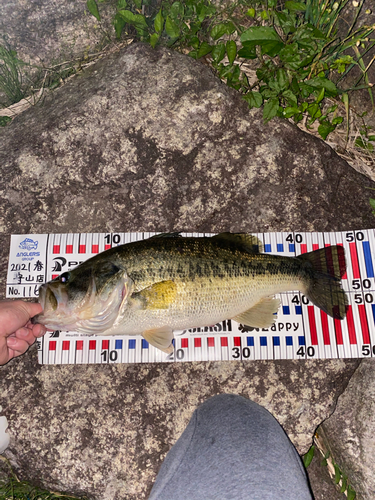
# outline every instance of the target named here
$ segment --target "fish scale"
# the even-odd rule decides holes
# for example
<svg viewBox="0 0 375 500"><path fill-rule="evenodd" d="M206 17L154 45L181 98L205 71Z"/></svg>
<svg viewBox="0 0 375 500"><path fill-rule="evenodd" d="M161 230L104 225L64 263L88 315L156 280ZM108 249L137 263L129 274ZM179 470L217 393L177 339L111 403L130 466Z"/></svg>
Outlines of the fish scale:
<svg viewBox="0 0 375 500"><path fill-rule="evenodd" d="M374 300L375 292L373 256L375 241L375 230L362 230L331 233L269 233L261 237L268 250L274 254L293 256L330 244L342 245L345 249L347 258L347 273L343 280L343 286L349 298L349 317L342 321L335 320L329 316L325 317L321 310L308 303L303 294L289 292L279 295L282 303L274 329L252 329L244 331L243 326L229 320L213 326L201 328L197 327L185 332L175 332L175 356L166 356L138 336L91 337L81 336L74 332L67 333L61 332L43 338L39 343L40 361L54 363L116 362L191 361L198 359L293 359L337 357L363 357L374 356L375 335L374 330L375 307ZM142 233L95 234L19 235L12 236L7 283L7 297L34 297L40 283L51 279L67 268L102 251L107 247L142 238ZM36 253L33 247L28 252L18 246L27 238L38 242L39 257L31 254ZM56 270L54 258L68 258L61 271ZM43 269L38 269L37 262L44 264ZM195 345L198 339L201 343L200 347Z"/></svg>

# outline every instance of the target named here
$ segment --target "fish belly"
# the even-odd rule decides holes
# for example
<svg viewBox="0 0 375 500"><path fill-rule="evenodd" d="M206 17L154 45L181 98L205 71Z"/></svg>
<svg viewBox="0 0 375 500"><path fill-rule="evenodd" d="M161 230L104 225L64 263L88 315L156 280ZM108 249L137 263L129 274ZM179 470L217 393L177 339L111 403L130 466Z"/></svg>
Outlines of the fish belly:
<svg viewBox="0 0 375 500"><path fill-rule="evenodd" d="M138 308L126 307L120 314L110 331L103 332L103 334L140 334L145 331L160 328L167 326L174 330L179 330L203 326L209 326L234 317L249 310L262 299L284 291L299 290L303 292L305 287L303 281L296 276L278 275L273 277L268 276L242 277L229 279L221 278L197 278L191 281L183 282L177 282L177 293L174 301L165 308Z"/></svg>

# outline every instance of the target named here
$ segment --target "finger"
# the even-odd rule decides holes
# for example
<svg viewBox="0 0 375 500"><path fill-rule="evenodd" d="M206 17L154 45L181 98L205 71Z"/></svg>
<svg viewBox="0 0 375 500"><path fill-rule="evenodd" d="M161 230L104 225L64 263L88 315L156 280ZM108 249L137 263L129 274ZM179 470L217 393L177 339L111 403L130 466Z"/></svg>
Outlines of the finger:
<svg viewBox="0 0 375 500"><path fill-rule="evenodd" d="M29 345L32 345L34 343L35 339L35 337L32 330L25 327L18 329L15 333L15 337L18 339L26 341Z"/></svg>
<svg viewBox="0 0 375 500"><path fill-rule="evenodd" d="M34 316L43 312L43 309L40 303L25 302L21 301L23 305L23 306L27 311L29 315L30 319L31 318Z"/></svg>
<svg viewBox="0 0 375 500"><path fill-rule="evenodd" d="M7 343L9 350L13 350L14 352L14 356L18 356L26 352L29 347L30 347L29 343L25 340L20 339L16 337L8 337L7 342Z"/></svg>
<svg viewBox="0 0 375 500"><path fill-rule="evenodd" d="M32 332L34 336L34 337L38 338L41 337L46 334L47 330L46 329L43 325L37 324L32 326Z"/></svg>
<svg viewBox="0 0 375 500"><path fill-rule="evenodd" d="M2 365L8 362L11 358L9 350L5 338L0 338L0 365Z"/></svg>

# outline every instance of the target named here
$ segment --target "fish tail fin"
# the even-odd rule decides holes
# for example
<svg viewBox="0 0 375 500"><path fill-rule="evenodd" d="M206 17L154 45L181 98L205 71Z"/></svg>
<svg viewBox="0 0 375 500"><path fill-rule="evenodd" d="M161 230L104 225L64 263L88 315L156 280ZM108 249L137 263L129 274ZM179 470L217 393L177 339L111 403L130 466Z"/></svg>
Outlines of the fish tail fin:
<svg viewBox="0 0 375 500"><path fill-rule="evenodd" d="M345 251L342 246L330 246L303 254L298 257L300 260L310 263L310 268L309 277L305 293L308 298L317 306L329 315L335 319L344 319L348 308L348 299L341 285L341 278L345 275L346 271Z"/></svg>

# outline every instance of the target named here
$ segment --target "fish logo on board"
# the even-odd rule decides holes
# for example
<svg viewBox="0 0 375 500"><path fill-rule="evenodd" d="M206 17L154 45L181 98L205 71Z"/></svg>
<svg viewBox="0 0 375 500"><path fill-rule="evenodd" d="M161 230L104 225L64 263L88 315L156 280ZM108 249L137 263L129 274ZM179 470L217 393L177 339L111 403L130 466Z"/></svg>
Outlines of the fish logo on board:
<svg viewBox="0 0 375 500"><path fill-rule="evenodd" d="M38 241L35 241L29 238L24 239L19 245L19 247L20 249L29 251L32 250L36 250L38 247Z"/></svg>

